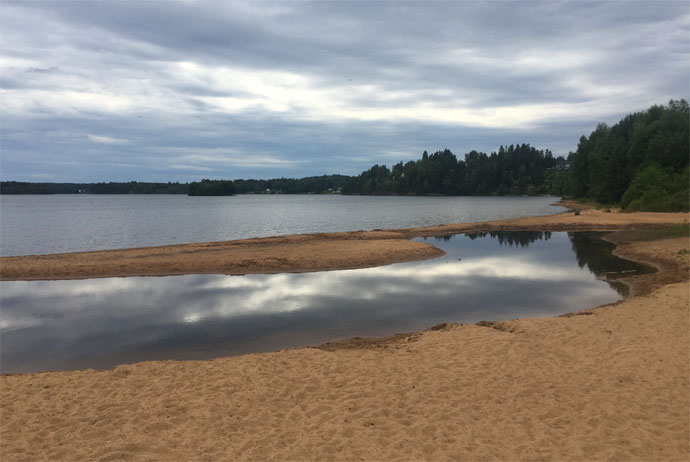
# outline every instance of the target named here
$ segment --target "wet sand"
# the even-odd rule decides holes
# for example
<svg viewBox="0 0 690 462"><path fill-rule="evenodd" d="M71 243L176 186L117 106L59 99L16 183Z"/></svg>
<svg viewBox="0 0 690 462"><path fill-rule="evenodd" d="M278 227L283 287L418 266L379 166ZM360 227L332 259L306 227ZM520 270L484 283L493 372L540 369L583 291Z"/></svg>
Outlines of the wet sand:
<svg viewBox="0 0 690 462"><path fill-rule="evenodd" d="M566 201L565 206L582 209L578 216L571 212L554 215L512 219L479 223L466 223L407 229L295 235L279 237L105 251L12 257L0 257L0 280L40 280L127 276L156 276L209 273L234 275L256 273L301 272L359 268L431 258L443 255L442 251L426 243L409 241L412 238L466 232L534 230L548 231L607 230L634 229L659 227L687 222L689 215L682 213L609 213Z"/></svg>
<svg viewBox="0 0 690 462"><path fill-rule="evenodd" d="M623 233L618 253L656 264L662 272L630 278L640 295L622 302L568 316L506 321L476 325L448 325L428 331L375 340L356 339L315 347L202 361L162 361L120 366L111 371L78 371L1 376L0 460L542 460L688 460L690 435L690 394L689 249L687 237L648 242L627 242Z"/></svg>

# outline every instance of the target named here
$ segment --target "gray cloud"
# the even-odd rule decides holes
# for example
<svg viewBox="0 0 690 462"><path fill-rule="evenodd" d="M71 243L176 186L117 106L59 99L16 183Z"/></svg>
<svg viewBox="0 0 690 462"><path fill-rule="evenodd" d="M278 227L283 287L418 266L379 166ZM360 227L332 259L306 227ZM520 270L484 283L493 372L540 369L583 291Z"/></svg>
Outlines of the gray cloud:
<svg viewBox="0 0 690 462"><path fill-rule="evenodd" d="M472 149L491 151L504 144L528 142L564 155L601 120L613 124L623 115L672 98L688 98L690 9L686 2L488 2L477 4L461 2L320 2L238 3L216 2L7 2L3 3L0 67L2 156L0 162L2 179L27 180L41 178L57 181L188 180L204 177L266 177L359 172L374 162L389 164L418 157L421 151L449 148L460 156Z"/></svg>

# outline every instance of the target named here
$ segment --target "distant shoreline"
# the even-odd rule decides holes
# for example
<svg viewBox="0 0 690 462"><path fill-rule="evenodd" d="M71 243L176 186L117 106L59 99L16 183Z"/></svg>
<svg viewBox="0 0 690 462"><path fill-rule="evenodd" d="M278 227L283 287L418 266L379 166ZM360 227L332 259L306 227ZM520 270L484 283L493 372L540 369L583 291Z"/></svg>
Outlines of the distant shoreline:
<svg viewBox="0 0 690 462"><path fill-rule="evenodd" d="M689 215L682 213L656 213L646 212L630 213L606 212L571 201L560 201L557 205L579 210L577 215L571 211L552 215L507 219L487 222L463 223L402 229L306 234L226 241L98 251L24 256L0 257L0 280L48 280L135 276L160 276L209 273L234 275L291 272L307 272L370 267L400 262L426 259L440 256L444 252L429 244L410 240L416 238L471 232L512 231L557 231L616 230L642 228L655 228L686 223Z"/></svg>

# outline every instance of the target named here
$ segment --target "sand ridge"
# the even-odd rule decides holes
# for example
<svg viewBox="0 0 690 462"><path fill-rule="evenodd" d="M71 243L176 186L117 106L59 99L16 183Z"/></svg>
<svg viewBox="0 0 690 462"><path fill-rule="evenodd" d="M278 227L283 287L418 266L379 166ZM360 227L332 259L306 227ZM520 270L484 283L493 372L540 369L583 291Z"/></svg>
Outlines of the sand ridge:
<svg viewBox="0 0 690 462"><path fill-rule="evenodd" d="M39 280L129 276L156 276L209 273L234 275L243 274L319 271L370 267L399 262L426 259L444 255L441 250L428 243L409 241L413 238L471 232L532 230L547 231L610 230L650 228L687 223L688 213L624 213L614 210L610 213L572 202L562 202L561 205L581 209L578 216L571 212L545 216L511 219L479 223L462 223L419 228L297 235L230 241L104 251L16 257L0 257L0 280Z"/></svg>
<svg viewBox="0 0 690 462"><path fill-rule="evenodd" d="M626 244L628 252L682 272L683 281L650 287L650 293L579 315L504 321L482 327L475 325L448 325L432 331L395 336L372 347L319 349L307 348L205 361L162 361L120 366L111 371L79 371L1 376L0 459L5 460L574 460L688 460L690 435L689 415L690 351L688 238Z"/></svg>
<svg viewBox="0 0 690 462"><path fill-rule="evenodd" d="M160 276L209 273L235 275L265 273L321 271L336 269L350 269L377 266L404 261L412 261L442 256L444 252L430 244L400 239L340 239L332 237L297 235L278 239L274 238L185 245L21 257L0 257L0 280L38 280L133 276Z"/></svg>

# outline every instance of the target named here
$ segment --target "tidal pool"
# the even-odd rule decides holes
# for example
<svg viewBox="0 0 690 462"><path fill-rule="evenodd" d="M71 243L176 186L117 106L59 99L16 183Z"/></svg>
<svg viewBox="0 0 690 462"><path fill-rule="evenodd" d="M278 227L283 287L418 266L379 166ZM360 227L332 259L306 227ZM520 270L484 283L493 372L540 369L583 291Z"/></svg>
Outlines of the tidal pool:
<svg viewBox="0 0 690 462"><path fill-rule="evenodd" d="M482 320L498 320L562 314L620 300L627 287L614 281L617 276L650 271L654 269L612 256L613 245L599 239L597 233L499 232L495 233L459 235L428 239L448 254L437 259L364 269L294 274L232 276L215 275L113 278L62 281L22 281L0 282L0 372L7 373L90 368L102 369L129 362L166 359L201 359L310 345L357 336L380 336L423 329L442 322L473 323Z"/></svg>

